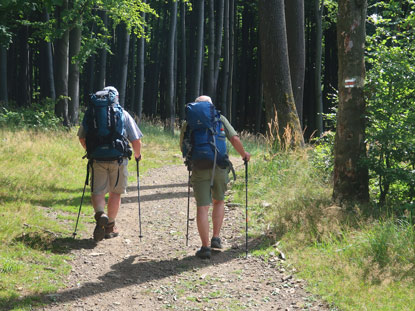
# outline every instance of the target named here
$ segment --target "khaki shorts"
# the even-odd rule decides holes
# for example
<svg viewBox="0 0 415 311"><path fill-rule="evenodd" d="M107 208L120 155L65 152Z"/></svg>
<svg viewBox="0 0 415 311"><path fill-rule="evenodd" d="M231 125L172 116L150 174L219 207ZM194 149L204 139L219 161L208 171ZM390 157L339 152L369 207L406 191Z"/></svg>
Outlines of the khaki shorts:
<svg viewBox="0 0 415 311"><path fill-rule="evenodd" d="M225 192L227 189L227 184L229 181L228 174L230 169L223 169L217 167L215 171L213 186L212 191L210 191L210 185L212 173L212 169L198 170L193 170L191 178L192 185L197 206L207 206L212 203L212 199L219 201L223 201Z"/></svg>
<svg viewBox="0 0 415 311"><path fill-rule="evenodd" d="M90 182L92 193L96 195L103 194L110 192L121 194L127 193L126 191L128 180L128 160L124 159L122 163L118 163L118 160L112 161L93 161L93 165L92 170L90 167Z"/></svg>

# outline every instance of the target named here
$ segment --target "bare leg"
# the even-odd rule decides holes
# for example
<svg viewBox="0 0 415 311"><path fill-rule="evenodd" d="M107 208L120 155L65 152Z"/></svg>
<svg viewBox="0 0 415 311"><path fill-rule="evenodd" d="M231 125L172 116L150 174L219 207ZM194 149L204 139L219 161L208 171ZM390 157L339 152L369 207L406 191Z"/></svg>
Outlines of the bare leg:
<svg viewBox="0 0 415 311"><path fill-rule="evenodd" d="M92 204L95 212L100 212L98 211L104 212L105 210L105 194L92 194L91 197Z"/></svg>
<svg viewBox="0 0 415 311"><path fill-rule="evenodd" d="M212 222L213 224L213 237L219 237L224 217L224 203L223 199L222 201L213 200Z"/></svg>
<svg viewBox="0 0 415 311"><path fill-rule="evenodd" d="M208 247L209 245L209 227L208 214L209 206L201 206L197 207L197 225L202 244L202 246Z"/></svg>
<svg viewBox="0 0 415 311"><path fill-rule="evenodd" d="M115 220L116 216L117 216L121 201L121 194L111 192L109 193L108 204L108 213L109 221L112 222Z"/></svg>

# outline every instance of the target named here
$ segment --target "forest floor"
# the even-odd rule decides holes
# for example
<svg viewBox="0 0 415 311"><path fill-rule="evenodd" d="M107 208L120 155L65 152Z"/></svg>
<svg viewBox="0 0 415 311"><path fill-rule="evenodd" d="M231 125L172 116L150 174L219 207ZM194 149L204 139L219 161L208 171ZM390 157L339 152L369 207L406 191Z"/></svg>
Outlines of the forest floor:
<svg viewBox="0 0 415 311"><path fill-rule="evenodd" d="M283 266L277 254L265 261L258 257L250 255L245 259L245 209L228 204L225 209L225 217L221 235L224 249L213 253L211 260L202 260L194 256L200 245L195 218L195 203L191 192L189 232L188 246L186 246L186 222L188 195L188 174L184 165L178 165L149 170L140 179L140 199L143 238L139 240L138 201L136 184L129 185L128 194L123 196L122 203L117 219L117 226L121 233L118 237L95 243L92 239L93 223L87 223L87 230L92 234L84 233L67 245L74 257L71 271L65 283L65 287L56 293L45 297L46 305L37 310L169 310L330 310L329 306L305 291L305 281L296 278L294 273ZM250 240L249 249L255 248L255 241ZM236 166L243 167L241 160Z"/></svg>

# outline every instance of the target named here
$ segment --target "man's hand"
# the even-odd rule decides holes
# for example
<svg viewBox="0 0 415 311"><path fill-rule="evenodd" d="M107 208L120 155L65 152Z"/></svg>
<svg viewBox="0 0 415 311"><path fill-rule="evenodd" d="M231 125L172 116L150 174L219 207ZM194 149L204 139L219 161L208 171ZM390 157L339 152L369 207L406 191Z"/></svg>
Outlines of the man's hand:
<svg viewBox="0 0 415 311"><path fill-rule="evenodd" d="M246 152L245 151L245 155L241 158L243 158L244 162L249 162L249 161L251 157L250 153Z"/></svg>
<svg viewBox="0 0 415 311"><path fill-rule="evenodd" d="M140 161L142 157L141 154L139 155L137 156L136 154L135 157L136 162Z"/></svg>

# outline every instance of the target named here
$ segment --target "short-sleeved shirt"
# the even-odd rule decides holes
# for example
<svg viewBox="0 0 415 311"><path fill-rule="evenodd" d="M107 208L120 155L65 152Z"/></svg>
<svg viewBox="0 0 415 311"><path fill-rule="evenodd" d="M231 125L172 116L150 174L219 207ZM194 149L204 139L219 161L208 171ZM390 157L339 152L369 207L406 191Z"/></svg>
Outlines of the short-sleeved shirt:
<svg viewBox="0 0 415 311"><path fill-rule="evenodd" d="M138 126L130 114L125 110L123 110L123 114L125 118L124 126L126 135L125 135L127 139L131 142L135 140L140 139L143 135ZM85 129L82 124L80 125L77 135L81 138L85 138L86 137L86 133Z"/></svg>

